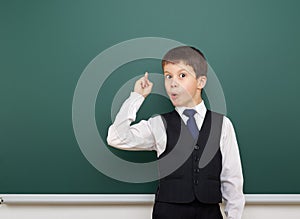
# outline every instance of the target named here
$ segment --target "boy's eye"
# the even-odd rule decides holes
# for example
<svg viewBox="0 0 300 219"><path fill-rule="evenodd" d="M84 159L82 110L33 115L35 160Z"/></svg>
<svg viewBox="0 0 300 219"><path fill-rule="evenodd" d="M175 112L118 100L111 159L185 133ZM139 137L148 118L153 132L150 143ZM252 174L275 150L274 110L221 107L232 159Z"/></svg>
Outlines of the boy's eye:
<svg viewBox="0 0 300 219"><path fill-rule="evenodd" d="M170 79L171 77L171 75L165 75L166 80L167 79Z"/></svg>
<svg viewBox="0 0 300 219"><path fill-rule="evenodd" d="M184 77L187 75L184 73L180 73L179 77L183 78Z"/></svg>

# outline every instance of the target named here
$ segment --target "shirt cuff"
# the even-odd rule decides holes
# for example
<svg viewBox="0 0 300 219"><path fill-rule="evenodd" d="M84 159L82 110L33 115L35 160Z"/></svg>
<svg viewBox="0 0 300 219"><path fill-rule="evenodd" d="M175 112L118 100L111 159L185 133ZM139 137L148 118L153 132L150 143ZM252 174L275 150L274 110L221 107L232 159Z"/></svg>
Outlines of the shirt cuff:
<svg viewBox="0 0 300 219"><path fill-rule="evenodd" d="M132 91L130 95L131 98L137 99L142 98L144 100L145 99L144 96L143 96L140 94L136 92Z"/></svg>

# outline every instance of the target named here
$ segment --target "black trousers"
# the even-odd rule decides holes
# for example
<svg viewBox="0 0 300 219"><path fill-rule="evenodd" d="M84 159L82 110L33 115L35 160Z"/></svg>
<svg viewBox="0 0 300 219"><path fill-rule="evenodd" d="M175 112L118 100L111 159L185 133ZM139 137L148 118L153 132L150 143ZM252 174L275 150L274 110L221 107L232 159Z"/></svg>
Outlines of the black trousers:
<svg viewBox="0 0 300 219"><path fill-rule="evenodd" d="M154 204L152 215L152 219L223 219L220 208L219 204L203 204L196 200L190 203L177 203L157 202L157 200Z"/></svg>

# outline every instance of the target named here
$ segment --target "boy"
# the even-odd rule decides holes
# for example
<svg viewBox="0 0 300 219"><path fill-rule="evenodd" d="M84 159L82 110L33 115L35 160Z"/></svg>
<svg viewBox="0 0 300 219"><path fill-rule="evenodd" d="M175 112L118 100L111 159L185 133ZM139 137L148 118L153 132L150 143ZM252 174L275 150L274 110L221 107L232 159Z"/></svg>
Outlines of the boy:
<svg viewBox="0 0 300 219"><path fill-rule="evenodd" d="M107 140L109 145L126 150L156 150L158 158L162 158L173 150L182 131L188 130L191 138L195 139L194 143L189 142L180 144L179 148L193 148L192 152L184 163L177 169L167 176L159 180L159 185L155 197L155 202L152 214L153 219L196 219L217 219L222 217L219 205L223 198L226 202L225 211L227 218L234 219L241 219L245 201L243 193L243 177L238 147L233 125L227 117L206 109L201 93L206 83L207 77L207 63L203 54L197 48L186 46L181 46L172 49L165 54L162 61L162 67L164 72L165 88L168 95L175 108L172 112L156 116L146 121L144 120L134 125L130 125L135 119L136 113L146 97L150 94L153 84L149 81L147 73L135 83L134 90L129 97L123 104L114 122L109 128ZM217 149L204 167L199 167L199 160L207 147L216 147ZM213 142L208 144L210 132L214 134ZM164 169L161 165L158 169Z"/></svg>

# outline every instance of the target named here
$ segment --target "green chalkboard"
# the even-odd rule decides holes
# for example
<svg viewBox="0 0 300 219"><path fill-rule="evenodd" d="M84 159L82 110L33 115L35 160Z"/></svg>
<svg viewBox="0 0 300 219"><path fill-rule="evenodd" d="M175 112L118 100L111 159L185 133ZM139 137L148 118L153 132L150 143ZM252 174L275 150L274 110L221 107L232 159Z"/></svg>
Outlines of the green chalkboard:
<svg viewBox="0 0 300 219"><path fill-rule="evenodd" d="M126 40L144 37L158 37L175 40L184 44L195 46L203 51L222 85L226 101L227 115L234 124L239 144L245 181L244 193L300 193L300 177L298 169L300 162L299 131L300 117L299 88L300 76L299 71L300 31L299 26L300 16L299 12L300 2L295 0L263 0L241 1L237 0L219 1L215 0L205 1L137 1L55 0L51 1L41 0L15 1L0 0L0 101L0 193L30 193L34 194L47 193L61 193L74 194L155 193L156 182L140 183L123 182L110 178L94 167L83 154L75 137L72 120L72 104L77 82L86 68L94 58L107 49ZM104 82L98 94L95 106L95 117L99 134L105 141L108 128L112 121L112 113L113 100L116 93L126 82L147 71L161 73L160 60L151 58L141 58L127 63L114 70ZM159 113L170 111L172 107L168 99L158 94L151 94L144 103L137 117L137 121ZM156 157L155 152L134 152L122 151L108 147L111 152L122 159L139 163L153 161ZM112 63L116 57L108 57ZM122 96L129 96L129 91Z"/></svg>

